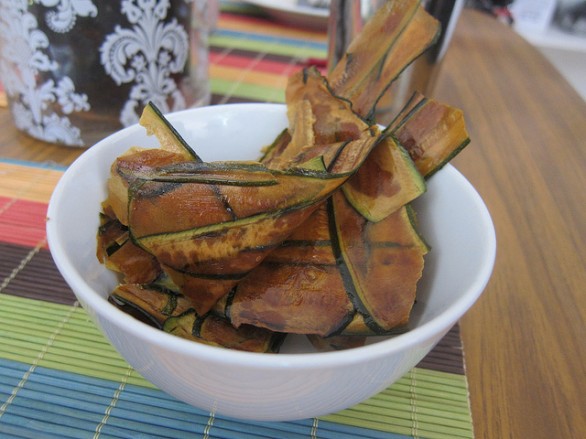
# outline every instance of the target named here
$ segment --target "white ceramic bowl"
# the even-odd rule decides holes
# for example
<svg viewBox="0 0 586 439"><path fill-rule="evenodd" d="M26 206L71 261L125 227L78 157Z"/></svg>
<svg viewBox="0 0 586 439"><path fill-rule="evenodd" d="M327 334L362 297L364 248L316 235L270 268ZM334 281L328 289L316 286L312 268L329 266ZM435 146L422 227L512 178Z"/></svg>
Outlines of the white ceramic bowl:
<svg viewBox="0 0 586 439"><path fill-rule="evenodd" d="M106 196L105 184L112 161L131 146L156 146L156 139L146 136L143 127L133 126L112 135L89 149L67 169L54 191L48 210L47 230L50 249L59 270L91 317L124 358L141 374L161 389L194 406L232 417L261 420L292 420L322 415L346 408L362 401L384 389L416 365L475 302L483 290L492 272L496 246L494 228L488 211L477 192L455 168L449 165L430 179L428 190L416 203L423 236L431 245L412 318L410 332L395 337L378 339L369 345L351 350L325 353L312 352L303 337L291 338L280 354L261 354L241 352L199 344L170 335L141 323L108 303L106 298L117 282L116 276L97 261L95 254L95 241L100 203ZM189 110L169 115L169 119L201 156L205 160L256 159L261 147L270 143L286 125L285 106L275 104L233 104Z"/></svg>

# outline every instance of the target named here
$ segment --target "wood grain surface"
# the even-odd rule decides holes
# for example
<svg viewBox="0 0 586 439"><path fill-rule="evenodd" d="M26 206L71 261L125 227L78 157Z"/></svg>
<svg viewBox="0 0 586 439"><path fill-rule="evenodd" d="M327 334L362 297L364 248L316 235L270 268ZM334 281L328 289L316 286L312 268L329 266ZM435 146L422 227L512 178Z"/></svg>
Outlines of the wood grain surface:
<svg viewBox="0 0 586 439"><path fill-rule="evenodd" d="M495 223L498 243L496 264L492 278L483 296L461 323L476 438L562 439L586 437L586 187L586 104L545 58L509 28L488 16L475 11L465 10L455 32L450 48L442 65L433 97L465 110L472 143L453 163L472 183L486 202ZM14 129L8 110L0 108L0 157L70 164L83 150L50 145L32 139Z"/></svg>
<svg viewBox="0 0 586 439"><path fill-rule="evenodd" d="M586 432L586 104L541 54L507 27L477 12L465 11L444 62L434 94L438 99L463 108L468 122L472 143L454 163L480 192L492 215L497 235L497 258L492 278L482 297L461 322L475 428L478 438L585 438Z"/></svg>

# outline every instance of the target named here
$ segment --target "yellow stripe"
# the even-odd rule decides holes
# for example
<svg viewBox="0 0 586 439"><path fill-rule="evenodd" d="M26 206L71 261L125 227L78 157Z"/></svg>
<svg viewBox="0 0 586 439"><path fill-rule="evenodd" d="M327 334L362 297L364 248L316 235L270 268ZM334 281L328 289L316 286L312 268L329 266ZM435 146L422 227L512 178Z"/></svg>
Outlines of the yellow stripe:
<svg viewBox="0 0 586 439"><path fill-rule="evenodd" d="M217 79L221 79L236 83L244 83L264 86L281 90L284 90L287 84L288 76L250 70L245 70L238 68L215 65L210 65L210 77Z"/></svg>
<svg viewBox="0 0 586 439"><path fill-rule="evenodd" d="M5 163L0 163L0 196L4 197L21 199L38 202L48 203L54 188L63 173L62 171L36 167L32 167L15 164Z"/></svg>
<svg viewBox="0 0 586 439"><path fill-rule="evenodd" d="M220 18L218 21L218 26L220 29L227 30L258 34L264 34L279 37L302 39L304 41L318 42L322 43L326 41L327 37L326 33L317 31L297 29L273 24L264 24L260 22L249 23L245 21L228 18Z"/></svg>

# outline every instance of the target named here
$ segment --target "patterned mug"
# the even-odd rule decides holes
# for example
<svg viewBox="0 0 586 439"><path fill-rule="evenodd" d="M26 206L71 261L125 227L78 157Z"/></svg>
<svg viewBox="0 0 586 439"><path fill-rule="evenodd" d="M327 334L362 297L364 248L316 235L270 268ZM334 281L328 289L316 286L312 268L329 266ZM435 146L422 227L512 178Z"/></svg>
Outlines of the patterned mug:
<svg viewBox="0 0 586 439"><path fill-rule="evenodd" d="M210 17L218 3L202 0L126 0L105 2L97 0L1 0L0 5L0 77L5 89L16 127L37 139L72 146L89 146L114 131L137 122L146 103L152 101L164 112L177 111L188 107L208 104L210 99L207 41Z"/></svg>

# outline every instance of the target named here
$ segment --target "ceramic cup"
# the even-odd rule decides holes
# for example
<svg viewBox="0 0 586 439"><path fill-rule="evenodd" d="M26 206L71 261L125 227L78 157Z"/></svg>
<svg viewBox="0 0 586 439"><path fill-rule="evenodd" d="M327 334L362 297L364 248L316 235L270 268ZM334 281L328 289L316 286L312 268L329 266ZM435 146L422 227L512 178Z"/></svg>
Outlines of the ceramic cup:
<svg viewBox="0 0 586 439"><path fill-rule="evenodd" d="M14 122L17 128L40 140L72 146L90 146L110 133L137 122L145 104L152 100L164 113L209 103L207 36L210 10L216 3L203 0L126 0L116 1L82 0L1 0L0 5L0 79L4 85Z"/></svg>

